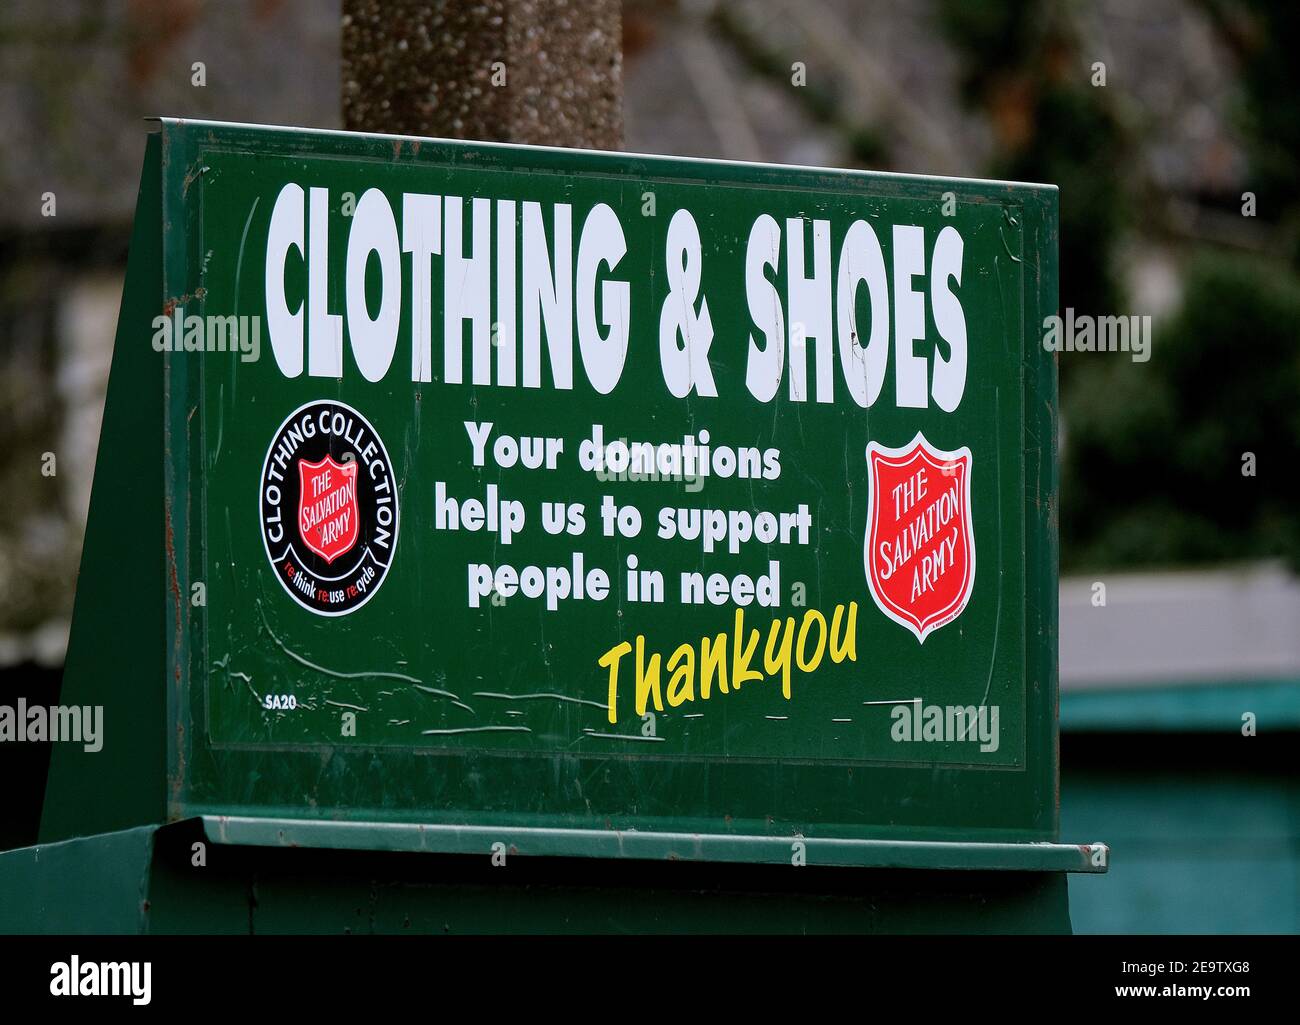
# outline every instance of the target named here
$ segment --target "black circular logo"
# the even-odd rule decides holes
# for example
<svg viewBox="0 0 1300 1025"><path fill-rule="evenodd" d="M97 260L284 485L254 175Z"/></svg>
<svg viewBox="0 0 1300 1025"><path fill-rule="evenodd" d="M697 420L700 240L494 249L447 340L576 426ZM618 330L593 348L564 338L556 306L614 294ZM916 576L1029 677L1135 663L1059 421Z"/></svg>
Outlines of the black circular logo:
<svg viewBox="0 0 1300 1025"><path fill-rule="evenodd" d="M379 588L391 564L398 534L398 500L389 456L375 429L359 412L339 401L321 400L303 405L286 418L270 444L262 471L259 501L262 535L269 560L282 586L302 607L322 616L342 616L364 605Z"/></svg>

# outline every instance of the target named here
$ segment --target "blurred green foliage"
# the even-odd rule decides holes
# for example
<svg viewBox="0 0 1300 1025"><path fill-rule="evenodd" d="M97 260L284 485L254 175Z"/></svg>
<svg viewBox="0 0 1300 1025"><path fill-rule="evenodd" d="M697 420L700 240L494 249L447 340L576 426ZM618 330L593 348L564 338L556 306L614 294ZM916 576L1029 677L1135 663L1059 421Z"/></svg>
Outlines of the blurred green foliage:
<svg viewBox="0 0 1300 1025"><path fill-rule="evenodd" d="M1183 266L1182 307L1157 328L1149 363L1134 363L1127 354L1070 353L1060 356L1064 441L1060 559L1065 570L1151 566L1282 556L1300 569L1300 490L1290 476L1300 434L1300 279L1292 262L1185 240L1177 253ZM992 125L996 144L988 175L1054 183L1060 188L1060 307L1095 316L1145 314L1125 296L1117 253L1127 236L1162 232L1159 217L1167 197L1143 173L1141 130L1117 115L1113 80L1103 89L1092 84L1092 60L1079 44L1075 10L1062 0L939 0L939 22L961 59L963 99ZM1251 166L1246 188L1257 193L1261 228L1297 257L1294 226L1300 211L1300 65L1300 4L1249 0L1202 0L1210 25L1238 62L1239 92L1232 106ZM1239 195L1179 197L1239 213ZM1254 477L1242 473L1247 452L1255 454Z"/></svg>
<svg viewBox="0 0 1300 1025"><path fill-rule="evenodd" d="M1250 188L1259 198L1262 218L1277 222L1291 239L1290 259L1300 268L1300 145L1300 62L1295 58L1300 46L1300 3L1289 0L1201 0L1220 38L1237 59L1240 96L1235 106L1236 122L1243 135L1251 167Z"/></svg>
<svg viewBox="0 0 1300 1025"><path fill-rule="evenodd" d="M1106 89L1092 86L1090 63L1080 52L1060 5L1039 0L990 0L980 3L940 0L939 17L949 41L961 59L963 100L984 114L994 131L995 153L984 173L994 178L1055 183L1060 189L1060 303L1080 311L1114 311L1123 301L1113 258L1115 244L1132 213L1131 184L1124 177L1130 158L1128 143L1110 107Z"/></svg>
<svg viewBox="0 0 1300 1025"><path fill-rule="evenodd" d="M1187 272L1182 310L1155 333L1149 363L1133 363L1123 354L1074 354L1098 363L1062 401L1065 432L1062 521L1063 562L1089 569L1284 556L1300 569L1300 491L1295 476L1296 441L1300 436L1300 282L1286 264L1221 253L1197 257ZM1246 452L1254 455L1254 475L1244 473Z"/></svg>
<svg viewBox="0 0 1300 1025"><path fill-rule="evenodd" d="M833 128L845 144L850 158L861 165L879 167L888 161L888 148L878 132L846 115L840 97L835 90L814 79L789 94L813 122ZM791 64L780 42L750 28L746 21L720 3L712 12L709 22L754 74L780 86L789 84L791 77Z"/></svg>

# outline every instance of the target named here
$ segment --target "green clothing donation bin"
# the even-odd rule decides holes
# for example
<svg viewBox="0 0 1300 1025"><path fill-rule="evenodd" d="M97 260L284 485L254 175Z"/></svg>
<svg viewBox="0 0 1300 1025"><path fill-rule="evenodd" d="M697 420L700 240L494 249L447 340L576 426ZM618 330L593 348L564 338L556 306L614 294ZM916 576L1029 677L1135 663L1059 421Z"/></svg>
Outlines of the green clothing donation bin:
<svg viewBox="0 0 1300 1025"><path fill-rule="evenodd" d="M1055 187L163 119L148 137L61 702L103 708L103 747L54 746L39 846L0 854L0 885L9 930L67 932L1068 932L1067 872L1105 872L1107 847L1059 843L1057 724L1057 386L1040 327L1056 311L1058 220Z"/></svg>

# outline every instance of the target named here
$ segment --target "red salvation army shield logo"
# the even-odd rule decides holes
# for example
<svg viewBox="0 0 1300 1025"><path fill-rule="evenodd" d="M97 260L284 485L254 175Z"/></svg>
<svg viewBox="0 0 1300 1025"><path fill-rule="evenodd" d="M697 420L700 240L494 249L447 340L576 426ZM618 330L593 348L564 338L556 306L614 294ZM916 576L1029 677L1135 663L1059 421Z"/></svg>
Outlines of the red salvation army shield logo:
<svg viewBox="0 0 1300 1025"><path fill-rule="evenodd" d="M300 489L298 517L300 535L306 547L329 563L351 550L359 538L359 510L356 491L357 462L340 463L327 455L318 462L299 461Z"/></svg>
<svg viewBox="0 0 1300 1025"><path fill-rule="evenodd" d="M865 566L868 585L875 603L889 618L909 629L922 644L931 632L959 617L971 596L975 574L975 553L970 493L971 451L965 447L951 452L934 449L919 432L910 444L901 448L888 448L871 441L866 448L870 494L865 544Z"/></svg>
<svg viewBox="0 0 1300 1025"><path fill-rule="evenodd" d="M314 615L342 617L362 608L378 592L393 562L398 536L400 491L383 439L360 411L336 399L309 400L289 414L271 439L264 462L258 496L261 533L267 557L277 579L294 602Z"/></svg>

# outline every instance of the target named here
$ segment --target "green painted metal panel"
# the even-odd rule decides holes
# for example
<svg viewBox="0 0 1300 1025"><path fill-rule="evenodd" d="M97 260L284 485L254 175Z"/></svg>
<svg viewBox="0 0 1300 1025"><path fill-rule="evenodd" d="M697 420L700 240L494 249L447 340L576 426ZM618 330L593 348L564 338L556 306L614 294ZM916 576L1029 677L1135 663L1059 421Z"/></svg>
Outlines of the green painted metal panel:
<svg viewBox="0 0 1300 1025"><path fill-rule="evenodd" d="M177 720L166 718L164 604L179 601L175 580L168 576L164 552L172 540L164 532L163 486L164 420L163 366L147 343L148 324L161 307L162 273L161 138L150 135L146 146L122 303L120 311L59 703L104 708L102 747L91 753L78 743L53 744L40 832L42 843L161 822L167 810L163 782L168 734Z"/></svg>
<svg viewBox="0 0 1300 1025"><path fill-rule="evenodd" d="M277 843L209 844L203 866L194 865L194 843L205 837L194 819L159 828L144 827L0 854L0 923L7 932L85 934L245 934L364 933L368 934L753 933L983 933L1069 932L1065 875L1051 871L985 872L870 868L849 872L827 867L785 871L769 865L607 859L597 868L588 858L517 859L506 872L480 857L425 853L387 847L356 849ZM278 824L290 832L316 825L298 821Z"/></svg>
<svg viewBox="0 0 1300 1025"><path fill-rule="evenodd" d="M63 700L108 705L108 741L122 758L56 756L43 829L44 839L198 815L240 826L248 844L303 830L313 844L473 851L496 835L533 854L789 863L797 844L815 865L1087 871L1105 866L1056 838L1056 365L1034 340L1056 301L1056 193L1050 187L167 121L148 149ZM605 479L579 462L595 424L611 439L711 447L708 477L661 480ZM547 602L515 593L473 596L472 565L569 566L577 554L609 577L608 593ZM790 536L716 544L656 536L663 509L719 510L719 530L789 513ZM496 433L564 439L553 470L475 461L466 425L490 423ZM515 537L439 522L439 486L457 499L509 497L527 512ZM704 689L704 645L747 648L753 677ZM658 700L637 709L637 641L661 657ZM202 351L243 316L257 323L257 352ZM585 529L551 533L542 524L543 502L582 503ZM663 602L631 594L628 559L663 574ZM642 513L641 532L604 528L604 497ZM793 647L787 692L778 644L764 665L769 628L790 622ZM486 347L470 321L445 332L446 306L474 293L465 315L491 322ZM944 710L978 707L1000 716L957 724ZM677 677L671 656L694 650L698 672ZM445 265L457 248L477 251L482 267ZM686 602L679 581L720 575ZM186 351L187 316L202 317L195 351ZM699 247L675 250L682 236L687 210ZM775 306L790 330L763 337ZM179 349L158 341L179 324ZM610 660L622 674L611 702Z"/></svg>
<svg viewBox="0 0 1300 1025"><path fill-rule="evenodd" d="M1069 934L1065 874L1042 872L981 874L946 872L864 871L851 875L824 868L817 879L771 878L771 866L676 865L627 861L606 864L599 888L584 880L585 863L562 862L562 872L503 879L501 871L457 858L441 858L431 872L416 855L388 855L383 857L414 859L403 871L376 878L371 855L320 852L264 851L258 861L258 902L251 917L253 930L262 934L339 933L377 935L592 935L693 934L743 936L783 934ZM558 874L568 885L556 885Z"/></svg>
<svg viewBox="0 0 1300 1025"><path fill-rule="evenodd" d="M1300 726L1300 680L1262 680L1225 683L1213 682L1100 688L1066 693L1061 697L1060 724L1064 731L1142 732L1199 731L1238 733L1243 727L1243 714L1250 713L1256 731L1294 730Z"/></svg>
<svg viewBox="0 0 1300 1025"><path fill-rule="evenodd" d="M204 583L207 605L168 605L172 715L184 726L171 737L172 815L213 812L461 824L858 839L1055 840L1055 371L1035 332L1055 303L1055 194L1053 188L177 122L163 123L164 311L211 317L263 317L260 354L166 352L169 519L181 595ZM970 452L965 471L931 470L935 490L951 475L968 484L974 586L952 620L919 638L873 601L863 558L871 490L866 445L905 448L919 433L937 453ZM866 409L850 396L837 336L816 337L839 313L818 302L784 314L808 318L806 396L791 397L797 341L767 401L749 384L761 343L744 271L754 225L764 214L785 230L766 276L788 307L792 233L799 231L833 308L850 225L872 225L888 283L886 313L859 287L853 312L865 339L874 316L891 321L879 394ZM625 655L613 711L602 656L625 641L661 654L740 630L741 640L815 609L834 625L853 628L854 656L793 670L788 697L776 671L744 684L674 704L665 697L651 728L634 707L636 653ZM626 362L612 384L574 338L571 387L560 369L566 337L579 334L584 299L539 330L535 388L529 374L529 286L515 264L543 238L542 278L564 274L561 212L573 219L567 269L581 294L583 229L601 203L619 223L627 252L598 268L595 283L627 282ZM679 481L602 480L579 464L580 446L598 423L611 438L756 450L780 471ZM692 213L714 339L689 395L669 393L675 357L660 344L674 276L668 226L681 209ZM806 505L807 543L747 542L734 553L655 535L662 508L791 513ZM609 596L547 603L515 594L474 604L472 565L571 566L576 553L609 576ZM381 559L357 561L346 534L310 556L295 495L323 465L339 480L350 457L362 468L351 496L364 543L387 546ZM921 697L923 706L997 706L998 743L896 741L892 701ZM485 374L475 382L473 329L448 342L444 307L473 286L445 272L453 248L487 247L485 299L468 308L496 325ZM521 502L527 521L508 544L499 531L438 528L438 485L457 499L503 497ZM474 463L466 422L509 435L563 438L555 469ZM779 576L778 606L681 601L680 574ZM386 278L378 254L349 256L351 233L428 248L432 208L443 222L428 270L429 311L419 306L409 252ZM940 278L962 310L969 365L953 412L940 407L940 363L957 359L951 321L939 331ZM909 407L899 391L901 298L920 314L915 354L925 360L919 404ZM540 523L544 501L583 503L587 529L554 537ZM629 555L665 576L664 602L634 601L626 577ZM607 537L599 511L604 496L642 512L642 533ZM949 228L963 239L958 285L935 270L937 240ZM390 363L365 337L390 306L397 326ZM618 297L604 292L594 314L603 333L617 322ZM310 423L320 432L279 466L272 457ZM335 556L352 569L322 598ZM503 383L502 349L514 351L516 386ZM391 495L397 511L381 534L373 522ZM913 268L899 226L923 240ZM460 353L461 383L450 383L446 349ZM451 196L462 197L463 237L453 231ZM278 547L283 524L298 531L288 557ZM279 504L267 500L267 482L284 484ZM823 224L831 262L817 264ZM289 225L270 245L272 216ZM473 218L492 226L475 241ZM292 588L311 578L311 600Z"/></svg>
<svg viewBox="0 0 1300 1025"><path fill-rule="evenodd" d="M50 934L89 935L112 933L135 933L145 931L156 826L144 826L14 850L0 854L0 930L7 934Z"/></svg>
<svg viewBox="0 0 1300 1025"><path fill-rule="evenodd" d="M1300 785L1294 770L1295 733L1292 727L1244 739L1232 725L1210 732L1114 732L1069 736L1063 775L1062 827L1074 835L1104 835L1118 853L1105 879L1075 878L1070 881L1071 919L1079 933L1211 934L1300 932Z"/></svg>

